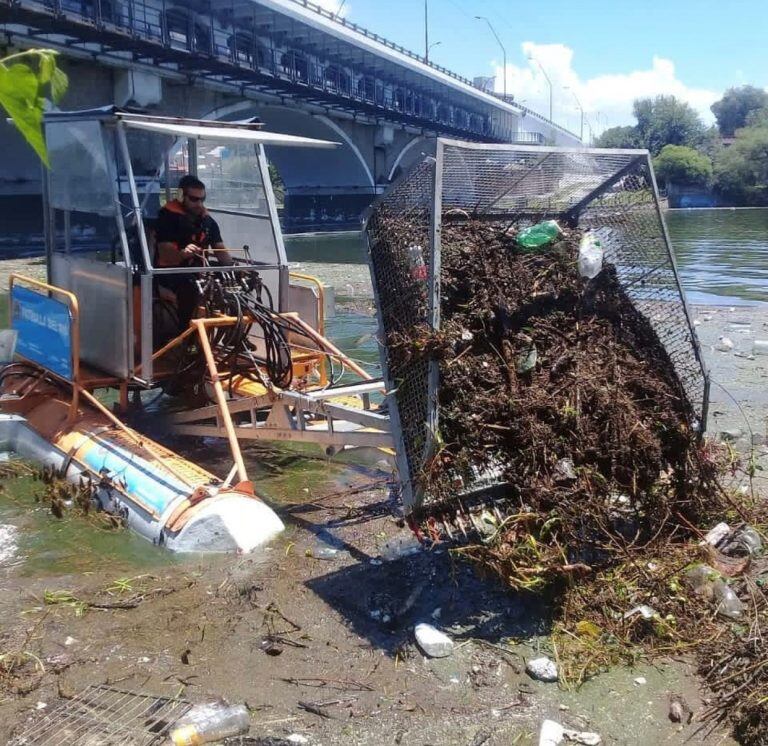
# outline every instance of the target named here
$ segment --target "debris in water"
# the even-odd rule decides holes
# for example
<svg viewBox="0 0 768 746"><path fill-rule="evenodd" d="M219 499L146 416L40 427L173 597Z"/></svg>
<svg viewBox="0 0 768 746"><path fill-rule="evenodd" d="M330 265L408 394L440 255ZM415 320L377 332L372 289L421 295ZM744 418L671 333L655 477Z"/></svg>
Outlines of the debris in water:
<svg viewBox="0 0 768 746"><path fill-rule="evenodd" d="M589 732L580 732L568 729L555 721L549 720L545 720L542 724L539 737L539 746L558 746L566 741L584 746L598 746L602 743L602 739L598 734Z"/></svg>
<svg viewBox="0 0 768 746"><path fill-rule="evenodd" d="M717 547L723 539L731 533L731 527L726 522L720 522L707 532L703 541L715 547Z"/></svg>
<svg viewBox="0 0 768 746"><path fill-rule="evenodd" d="M391 538L384 543L381 549L380 555L382 560L389 562L397 560L418 553L423 550L421 544L411 531L408 531Z"/></svg>
<svg viewBox="0 0 768 746"><path fill-rule="evenodd" d="M693 714L692 711L684 698L679 695L672 695L670 699L669 718L672 722L686 724L691 722Z"/></svg>

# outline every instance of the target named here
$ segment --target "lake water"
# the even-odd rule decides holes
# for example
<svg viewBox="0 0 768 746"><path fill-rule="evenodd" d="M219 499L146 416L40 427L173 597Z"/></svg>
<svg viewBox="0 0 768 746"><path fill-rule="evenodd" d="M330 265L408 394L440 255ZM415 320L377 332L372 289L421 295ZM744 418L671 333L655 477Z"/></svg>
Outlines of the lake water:
<svg viewBox="0 0 768 746"><path fill-rule="evenodd" d="M677 259L680 276L690 302L724 305L735 305L743 303L768 302L768 209L697 209L693 210L671 210L666 213L666 219ZM287 245L290 261L317 263L365 264L365 256L360 234L349 234L341 236L312 236L288 239Z"/></svg>
<svg viewBox="0 0 768 746"><path fill-rule="evenodd" d="M666 213L666 219L678 262L679 271L690 302L734 305L742 303L768 302L768 209L697 209L693 210L671 210Z"/></svg>

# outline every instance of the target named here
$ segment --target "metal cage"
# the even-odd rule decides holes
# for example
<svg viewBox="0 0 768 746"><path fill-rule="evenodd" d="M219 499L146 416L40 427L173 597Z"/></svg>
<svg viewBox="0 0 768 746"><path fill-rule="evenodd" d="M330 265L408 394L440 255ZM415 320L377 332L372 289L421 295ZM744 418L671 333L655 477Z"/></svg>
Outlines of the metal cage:
<svg viewBox="0 0 768 746"><path fill-rule="evenodd" d="M552 219L597 232L605 249L605 261L615 266L622 289L650 323L673 364L700 429L705 429L709 391L708 377L676 267L675 258L661 208L649 152L642 150L573 149L511 145L489 145L437 139L433 155L428 155L399 180L373 205L366 218L365 233L379 321L380 345L404 504L409 513L419 508L429 497L419 491L417 476L435 448L440 411L438 362L419 359L393 370L386 342L394 335L411 333L415 325L440 330L441 258L441 231L444 214L452 210L463 210L485 220L521 223ZM493 483L493 475L477 476L475 488Z"/></svg>

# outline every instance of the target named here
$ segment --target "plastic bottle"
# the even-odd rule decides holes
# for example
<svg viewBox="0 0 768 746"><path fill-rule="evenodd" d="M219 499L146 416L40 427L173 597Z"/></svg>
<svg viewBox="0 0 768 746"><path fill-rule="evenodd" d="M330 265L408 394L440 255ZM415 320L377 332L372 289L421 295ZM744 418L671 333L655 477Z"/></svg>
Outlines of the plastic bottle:
<svg viewBox="0 0 768 746"><path fill-rule="evenodd" d="M517 237L517 242L520 247L524 249L534 250L547 246L553 242L562 232L557 222L553 220L548 220L529 227L521 231Z"/></svg>
<svg viewBox="0 0 768 746"><path fill-rule="evenodd" d="M579 249L578 266L579 272L581 276L589 279L595 278L602 270L604 254L604 250L600 241L595 234L591 232L586 232L581 240Z"/></svg>
<svg viewBox="0 0 768 746"><path fill-rule="evenodd" d="M195 706L180 720L170 735L172 743L176 746L197 746L244 734L249 730L250 720L247 708L243 705L233 706L216 703Z"/></svg>
<svg viewBox="0 0 768 746"><path fill-rule="evenodd" d="M718 572L708 565L698 564L687 570L684 577L687 583L694 591L698 595L706 600L713 602L716 608L716 613L724 617L735 620L743 619L744 612L744 605L732 589L723 579Z"/></svg>
<svg viewBox="0 0 768 746"><path fill-rule="evenodd" d="M716 579L713 584L713 599L716 605L716 611L719 615L730 619L737 620L742 619L744 612L744 605L732 589L721 579Z"/></svg>
<svg viewBox="0 0 768 746"><path fill-rule="evenodd" d="M424 261L422 247L419 245L412 245L408 247L407 252L410 265L410 274L412 278L418 281L426 281L428 276L427 268Z"/></svg>

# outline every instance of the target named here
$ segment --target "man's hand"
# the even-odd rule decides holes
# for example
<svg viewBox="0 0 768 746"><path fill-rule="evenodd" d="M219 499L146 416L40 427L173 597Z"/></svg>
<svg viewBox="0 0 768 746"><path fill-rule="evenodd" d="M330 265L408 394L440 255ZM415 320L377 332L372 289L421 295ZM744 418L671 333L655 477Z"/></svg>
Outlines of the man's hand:
<svg viewBox="0 0 768 746"><path fill-rule="evenodd" d="M196 256L202 256L203 252L202 248L194 244L190 243L180 252L182 256L189 258Z"/></svg>

